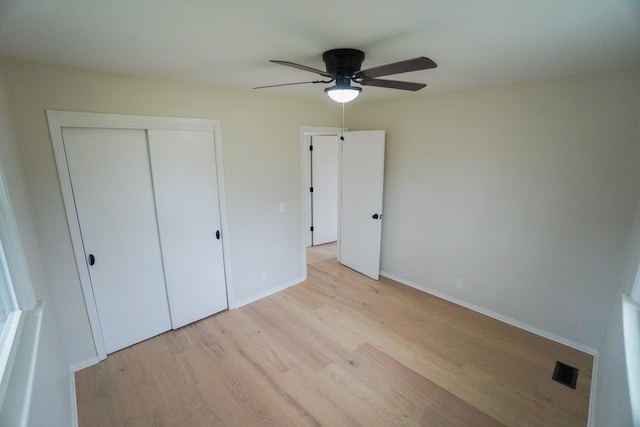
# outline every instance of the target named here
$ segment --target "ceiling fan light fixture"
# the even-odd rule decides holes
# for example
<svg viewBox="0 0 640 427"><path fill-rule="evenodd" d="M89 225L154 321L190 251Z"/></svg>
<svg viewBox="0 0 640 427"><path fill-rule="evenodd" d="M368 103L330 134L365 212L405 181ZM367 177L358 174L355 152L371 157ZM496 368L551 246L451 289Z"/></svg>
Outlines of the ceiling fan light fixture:
<svg viewBox="0 0 640 427"><path fill-rule="evenodd" d="M347 103L355 99L359 95L363 88L349 85L335 85L332 87L324 89L326 94L333 100L340 103Z"/></svg>

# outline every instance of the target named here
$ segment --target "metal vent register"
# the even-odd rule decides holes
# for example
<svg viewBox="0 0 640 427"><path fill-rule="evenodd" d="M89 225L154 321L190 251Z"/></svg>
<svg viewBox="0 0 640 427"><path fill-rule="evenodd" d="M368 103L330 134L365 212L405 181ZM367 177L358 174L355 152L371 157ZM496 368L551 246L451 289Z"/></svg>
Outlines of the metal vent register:
<svg viewBox="0 0 640 427"><path fill-rule="evenodd" d="M557 360L552 378L552 379L556 381L573 389L576 389L577 380L579 371L578 368L573 367L563 363Z"/></svg>

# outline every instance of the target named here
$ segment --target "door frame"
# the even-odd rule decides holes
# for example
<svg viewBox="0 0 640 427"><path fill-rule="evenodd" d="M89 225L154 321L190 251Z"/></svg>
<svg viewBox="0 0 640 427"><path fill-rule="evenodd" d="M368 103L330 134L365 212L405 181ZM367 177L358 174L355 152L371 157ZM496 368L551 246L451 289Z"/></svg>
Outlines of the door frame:
<svg viewBox="0 0 640 427"><path fill-rule="evenodd" d="M227 212L222 154L220 121L212 119L205 119L109 114L48 110L46 111L54 154L76 265L96 351L99 360L104 360L107 355L98 314L96 302L93 293L81 235L79 220L76 211L62 133L62 127L137 129L142 130L179 130L212 131L214 135L214 147L216 158L216 172L218 180L218 191L221 227L222 239L223 258L228 306L233 308L233 299Z"/></svg>
<svg viewBox="0 0 640 427"><path fill-rule="evenodd" d="M301 189L302 195L303 217L302 215L303 239L302 246L303 260L302 258L304 276L306 279L307 265L307 260L306 249L312 244L312 238L310 229L311 225L311 199L309 189L311 185L311 168L309 154L308 155L312 136L340 136L344 129L340 127L301 126L300 131L300 151L302 170ZM338 184L340 187L340 177L341 149L339 149L338 158L338 165L339 169ZM338 211L340 208L340 198L338 201ZM339 223L338 226L338 241L340 237L339 234Z"/></svg>

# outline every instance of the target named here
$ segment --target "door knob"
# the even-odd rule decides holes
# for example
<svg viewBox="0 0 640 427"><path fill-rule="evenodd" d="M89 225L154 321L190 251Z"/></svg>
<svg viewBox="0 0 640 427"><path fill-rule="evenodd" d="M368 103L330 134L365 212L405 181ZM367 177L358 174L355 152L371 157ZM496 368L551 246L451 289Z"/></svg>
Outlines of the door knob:
<svg viewBox="0 0 640 427"><path fill-rule="evenodd" d="M89 265L92 266L95 264L95 258L93 254L89 254L88 261L89 259Z"/></svg>
<svg viewBox="0 0 640 427"><path fill-rule="evenodd" d="M379 215L376 213L377 214L373 214L372 218L374 219L378 219L381 218L381 215Z"/></svg>

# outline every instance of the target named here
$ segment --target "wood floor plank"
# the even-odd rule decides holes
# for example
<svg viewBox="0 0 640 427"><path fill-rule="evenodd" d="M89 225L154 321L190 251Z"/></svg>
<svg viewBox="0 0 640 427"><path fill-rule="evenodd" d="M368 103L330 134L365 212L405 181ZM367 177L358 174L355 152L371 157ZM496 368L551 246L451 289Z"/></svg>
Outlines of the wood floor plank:
<svg viewBox="0 0 640 427"><path fill-rule="evenodd" d="M284 374L290 385L296 392L297 399L310 411L321 426L374 426L381 425L377 416L367 408L362 406L358 400L354 401L348 398L335 387L335 383L329 378L317 372L313 372L305 367L301 366Z"/></svg>
<svg viewBox="0 0 640 427"><path fill-rule="evenodd" d="M258 395L266 412L270 413L275 425L284 420L289 425L301 425L314 424L309 412L303 407L289 391L281 375L296 366L293 358L289 355L287 350L281 347L277 353L265 353L265 340L268 335L263 333L261 329L249 329L247 334L244 325L248 325L236 316L217 316L212 319L211 326L216 329L224 331L220 338L220 342L227 350L229 363L238 374L243 376L243 383L254 384L259 391Z"/></svg>
<svg viewBox="0 0 640 427"><path fill-rule="evenodd" d="M415 418L416 422L420 424L424 422L423 416L431 417L431 421L439 425L462 426L474 425L491 426L499 426L503 425L476 408L402 364L378 349L368 344L364 344L351 354L352 356L344 366L350 370L358 373L358 377L366 382L370 388L381 390L384 404L390 404L395 410L403 407L404 411L400 412L400 420ZM423 406L418 405L414 402L421 402Z"/></svg>
<svg viewBox="0 0 640 427"><path fill-rule="evenodd" d="M336 328L326 322L323 313L321 309L311 311L297 302L299 300L292 298L288 293L282 293L277 296L278 299L283 301L286 306L299 317L303 317L308 324L312 325L314 329L326 337L330 337L342 350L340 354L344 355L344 353L352 351L366 342L366 338L363 334L355 332L347 328Z"/></svg>
<svg viewBox="0 0 640 427"><path fill-rule="evenodd" d="M291 426L483 426L506 425L531 426L586 426L587 420L593 357L385 278L375 281L337 263L334 244L308 250L308 281L244 307L216 315L117 352L96 365L75 374L79 426L241 426L268 425ZM581 370L575 391L550 379L556 359L577 367Z"/></svg>
<svg viewBox="0 0 640 427"><path fill-rule="evenodd" d="M290 349L292 353L314 371L318 372L331 362L333 358L342 355L346 355L347 351L339 346L329 337L322 334L304 319L298 317L285 307L278 303L275 299L260 301L244 310L245 314L258 324L269 334L275 337L281 344Z"/></svg>

